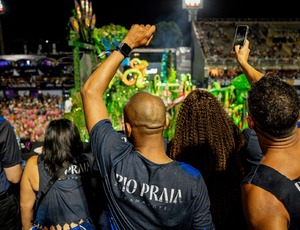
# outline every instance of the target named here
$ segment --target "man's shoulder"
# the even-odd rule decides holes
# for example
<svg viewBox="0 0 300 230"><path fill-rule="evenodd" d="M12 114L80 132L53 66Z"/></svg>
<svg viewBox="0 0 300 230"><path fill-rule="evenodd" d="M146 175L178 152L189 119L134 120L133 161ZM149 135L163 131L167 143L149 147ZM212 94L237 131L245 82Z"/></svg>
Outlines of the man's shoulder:
<svg viewBox="0 0 300 230"><path fill-rule="evenodd" d="M109 128L113 129L111 121L108 119L102 119L104 120L99 120L93 127L91 130L90 135L92 135L96 133L99 129L103 129L108 127Z"/></svg>
<svg viewBox="0 0 300 230"><path fill-rule="evenodd" d="M273 168L269 166L262 164L260 164L246 176L241 185L245 185L250 184L256 187L262 188L263 190L267 191L275 196L281 200L285 199L288 193L292 194L291 192L295 190L299 182L299 178L295 179L297 180L292 180L287 177L280 172ZM289 192L283 192L287 189L287 187ZM299 188L298 195L300 191L300 186Z"/></svg>
<svg viewBox="0 0 300 230"><path fill-rule="evenodd" d="M10 123L6 118L0 116L0 125L1 135L5 136L7 134L5 133L11 131L8 129L11 129L13 127Z"/></svg>
<svg viewBox="0 0 300 230"><path fill-rule="evenodd" d="M201 172L197 169L191 165L187 163L178 161L174 161L172 170L183 177L188 177L198 180L201 176L202 178Z"/></svg>
<svg viewBox="0 0 300 230"><path fill-rule="evenodd" d="M7 119L1 116L0 117L0 126L5 124L6 125L10 124L9 123Z"/></svg>

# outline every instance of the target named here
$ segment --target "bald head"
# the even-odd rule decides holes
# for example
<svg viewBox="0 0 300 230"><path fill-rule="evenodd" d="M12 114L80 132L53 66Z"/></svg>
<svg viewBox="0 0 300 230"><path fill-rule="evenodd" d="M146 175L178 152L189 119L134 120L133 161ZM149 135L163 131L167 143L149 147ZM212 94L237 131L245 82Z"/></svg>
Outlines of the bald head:
<svg viewBox="0 0 300 230"><path fill-rule="evenodd" d="M124 120L134 127L143 128L147 130L154 130L164 128L166 121L166 115L165 106L162 100L158 97L146 92L138 92L129 99L124 108Z"/></svg>

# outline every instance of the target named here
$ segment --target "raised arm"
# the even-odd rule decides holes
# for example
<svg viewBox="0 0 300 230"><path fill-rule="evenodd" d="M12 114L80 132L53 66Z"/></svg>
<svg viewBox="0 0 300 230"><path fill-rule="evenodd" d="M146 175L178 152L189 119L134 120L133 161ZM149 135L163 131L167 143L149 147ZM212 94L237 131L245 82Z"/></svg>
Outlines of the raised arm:
<svg viewBox="0 0 300 230"><path fill-rule="evenodd" d="M84 111L88 130L90 132L93 126L99 121L108 118L108 113L103 97L109 83L118 69L121 63L125 57L122 53L117 51L113 51L97 68L92 74L86 82L81 90L81 94L83 102ZM130 29L122 42L125 43L132 49L139 47L148 46L153 37L153 35L156 29L155 25L142 25L134 24Z"/></svg>
<svg viewBox="0 0 300 230"><path fill-rule="evenodd" d="M249 46L249 42L247 39L245 43L240 49L240 45L235 46L234 54L235 54L236 59L242 70L244 74L245 74L250 85L255 82L259 80L264 74L257 70L248 63L248 59L250 52Z"/></svg>

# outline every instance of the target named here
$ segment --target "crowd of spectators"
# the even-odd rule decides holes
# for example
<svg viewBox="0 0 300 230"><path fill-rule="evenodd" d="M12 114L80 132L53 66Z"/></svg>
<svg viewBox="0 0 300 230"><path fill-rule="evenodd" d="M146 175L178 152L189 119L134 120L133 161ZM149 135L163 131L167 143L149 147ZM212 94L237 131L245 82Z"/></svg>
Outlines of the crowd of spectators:
<svg viewBox="0 0 300 230"><path fill-rule="evenodd" d="M74 87L74 68L73 59L67 56L54 58L48 57L42 57L38 55L7 55L0 57L0 74L1 78L0 85L0 89L13 88L17 89L32 88L42 89L65 88L70 88Z"/></svg>
<svg viewBox="0 0 300 230"><path fill-rule="evenodd" d="M6 97L1 98L0 110L5 118L13 125L16 132L19 138L30 138L31 141L43 141L44 139L45 128L51 120L61 118L64 116L64 104L65 98L61 96L55 96L47 94L40 94L36 97L26 95L20 96L18 95L11 99L9 99Z"/></svg>
<svg viewBox="0 0 300 230"><path fill-rule="evenodd" d="M280 59L292 63L299 60L300 44L300 22L280 22L244 21L231 21L209 20L200 20L196 22L196 27L198 38L203 47L203 50L207 58L225 59L228 58L234 59L232 55L232 41L234 34L236 25L241 24L248 24L250 28L249 30L248 39L252 41L251 45L253 52L251 52L251 61L257 61L261 59L271 59L269 58Z"/></svg>
<svg viewBox="0 0 300 230"><path fill-rule="evenodd" d="M73 76L55 77L45 77L40 75L38 76L33 76L27 77L21 76L5 77L1 78L0 83L0 88L3 89L11 88L16 89L46 89L44 90L51 89L58 89L62 88L67 89L74 87L74 81Z"/></svg>
<svg viewBox="0 0 300 230"><path fill-rule="evenodd" d="M241 73L235 60L232 53L232 41L234 34L236 25L241 24L247 24L250 28L248 38L251 42L251 53L249 58L249 62L258 69L264 72L274 72L282 78L291 80L300 79L299 65L300 63L300 23L296 21L272 21L268 20L254 21L241 20L243 21L231 20L204 19L198 20L195 24L196 33L202 47L206 61L207 66L209 66L208 77L214 80L218 80L231 79L237 76Z"/></svg>

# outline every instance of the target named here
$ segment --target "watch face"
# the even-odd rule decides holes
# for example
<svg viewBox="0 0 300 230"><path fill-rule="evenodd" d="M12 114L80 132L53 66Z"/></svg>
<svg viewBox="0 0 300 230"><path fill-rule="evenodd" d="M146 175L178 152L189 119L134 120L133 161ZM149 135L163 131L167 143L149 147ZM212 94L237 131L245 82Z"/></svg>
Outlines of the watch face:
<svg viewBox="0 0 300 230"><path fill-rule="evenodd" d="M118 46L119 49L127 55L129 55L131 51L131 48L125 43L120 43Z"/></svg>

